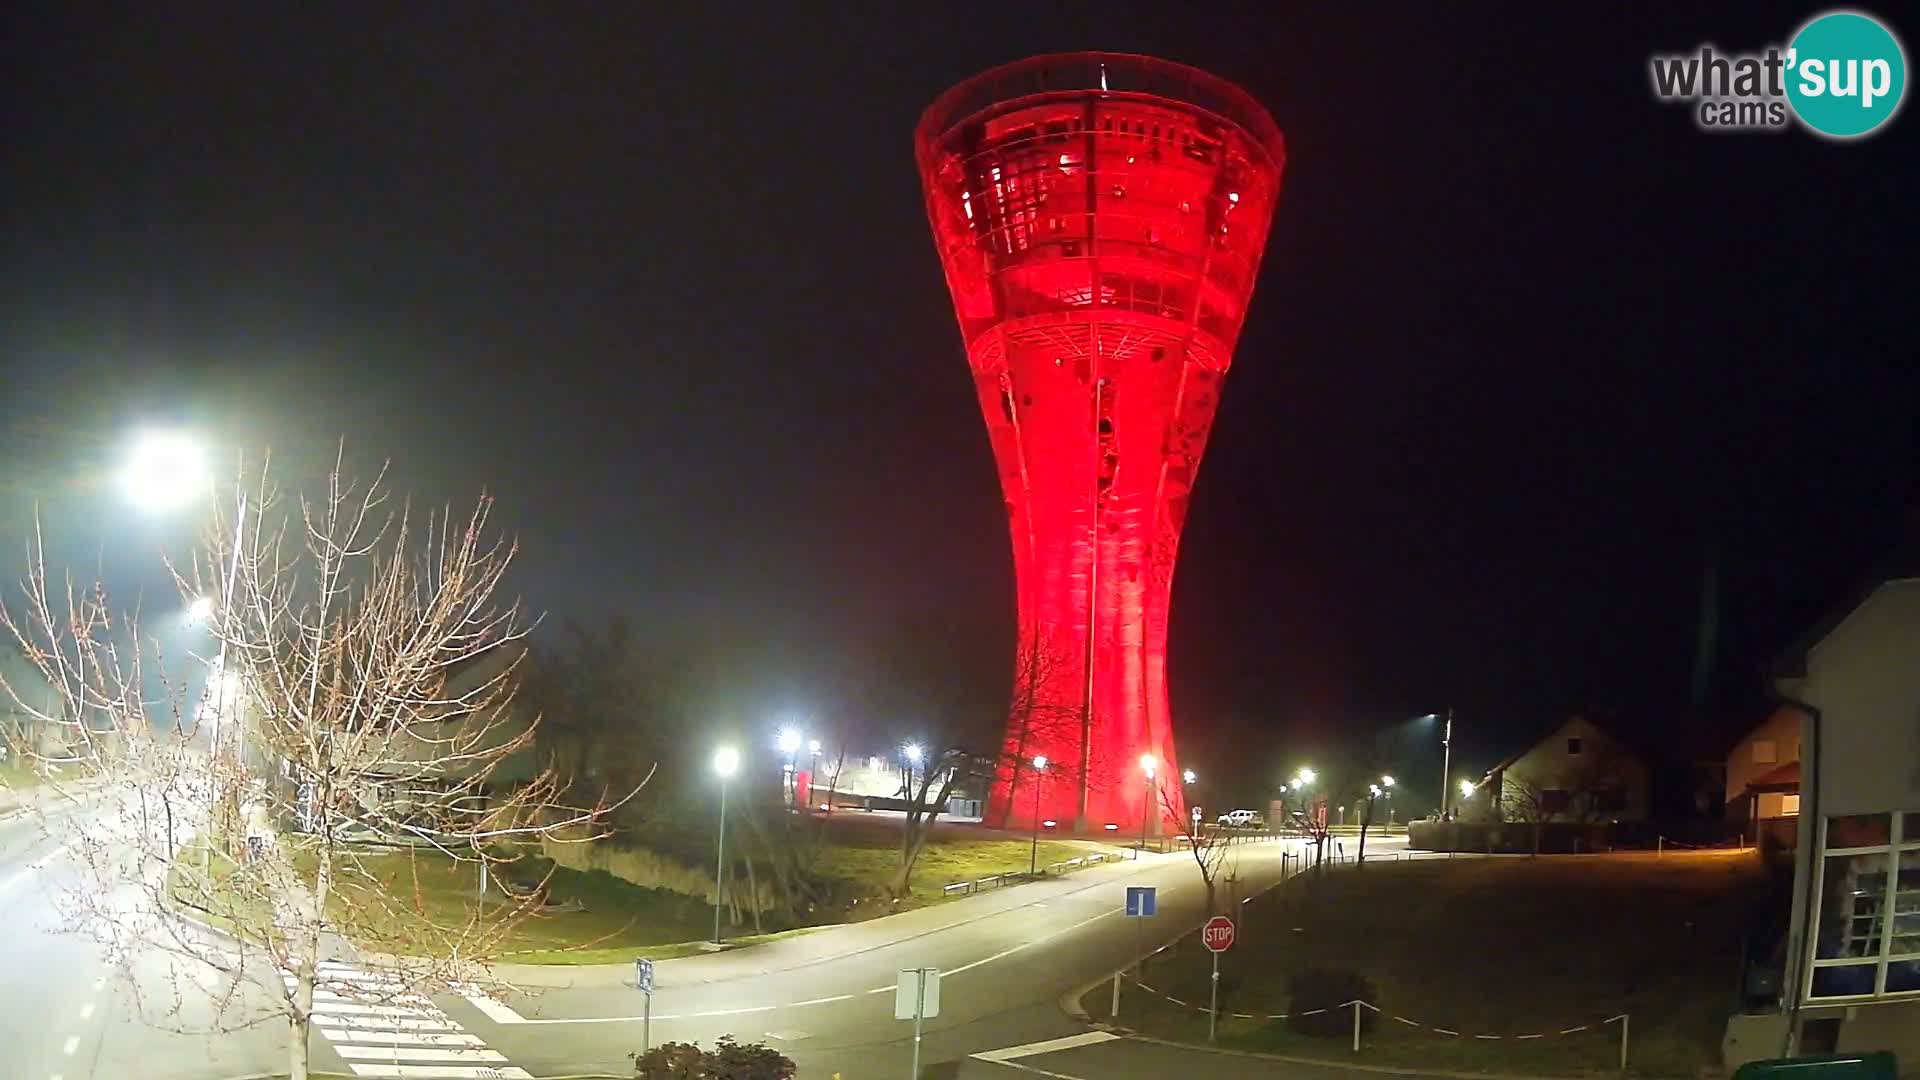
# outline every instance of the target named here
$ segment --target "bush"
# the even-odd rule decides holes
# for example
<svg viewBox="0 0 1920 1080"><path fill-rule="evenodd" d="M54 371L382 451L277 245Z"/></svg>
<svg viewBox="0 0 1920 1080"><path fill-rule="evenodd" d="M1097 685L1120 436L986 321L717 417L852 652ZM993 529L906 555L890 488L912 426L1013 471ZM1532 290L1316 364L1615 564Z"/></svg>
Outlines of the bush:
<svg viewBox="0 0 1920 1080"><path fill-rule="evenodd" d="M783 1055L761 1044L736 1042L731 1035L721 1036L713 1050L704 1052L696 1043L665 1042L643 1054L631 1054L637 1080L791 1080L795 1075L795 1064Z"/></svg>
<svg viewBox="0 0 1920 1080"><path fill-rule="evenodd" d="M1352 1030L1352 1010L1339 1007L1357 999L1377 1004L1375 987L1356 971L1311 969L1291 975L1288 984L1289 995L1288 1024L1293 1031L1317 1037L1350 1037ZM1376 1016L1372 1009L1360 1009L1363 1033L1372 1029Z"/></svg>

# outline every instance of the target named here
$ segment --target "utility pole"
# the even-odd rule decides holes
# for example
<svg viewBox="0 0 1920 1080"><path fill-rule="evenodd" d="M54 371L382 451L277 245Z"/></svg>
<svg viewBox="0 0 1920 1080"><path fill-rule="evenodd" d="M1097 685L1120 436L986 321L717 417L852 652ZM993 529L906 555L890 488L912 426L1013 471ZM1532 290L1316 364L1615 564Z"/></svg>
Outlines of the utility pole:
<svg viewBox="0 0 1920 1080"><path fill-rule="evenodd" d="M1447 711L1443 739L1443 771L1441 787L1441 807L1440 820L1446 819L1451 793L1450 766L1451 729L1453 720L1453 709L1451 705Z"/></svg>

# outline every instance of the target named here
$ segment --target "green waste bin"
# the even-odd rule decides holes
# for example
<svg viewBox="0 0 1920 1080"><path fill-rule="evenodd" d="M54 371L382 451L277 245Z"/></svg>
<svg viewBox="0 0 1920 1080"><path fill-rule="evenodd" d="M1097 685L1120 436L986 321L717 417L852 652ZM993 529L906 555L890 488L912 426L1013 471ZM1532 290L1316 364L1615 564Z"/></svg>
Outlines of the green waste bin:
<svg viewBox="0 0 1920 1080"><path fill-rule="evenodd" d="M1898 1068L1895 1055L1890 1052L1882 1051L1864 1054L1834 1055L1755 1061L1743 1065L1734 1073L1733 1080L1898 1080Z"/></svg>

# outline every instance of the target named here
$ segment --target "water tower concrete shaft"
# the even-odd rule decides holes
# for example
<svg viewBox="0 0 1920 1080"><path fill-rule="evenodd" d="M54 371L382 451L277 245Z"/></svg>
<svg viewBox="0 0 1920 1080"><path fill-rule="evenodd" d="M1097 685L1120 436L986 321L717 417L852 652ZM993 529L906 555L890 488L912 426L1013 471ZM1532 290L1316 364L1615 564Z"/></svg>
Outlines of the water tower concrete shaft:
<svg viewBox="0 0 1920 1080"><path fill-rule="evenodd" d="M1276 207L1284 159L1283 138L1269 114L1240 88L1193 68L1141 56L1086 53L1037 57L988 71L948 91L925 112L915 140L928 214L948 282L999 472L1013 541L1019 644L1005 751L989 800L988 820L1024 829L1037 817L1090 830L1184 829L1184 801L1168 709L1166 653L1170 593L1183 520ZM1030 794L1036 754L1051 760L1037 800Z"/></svg>

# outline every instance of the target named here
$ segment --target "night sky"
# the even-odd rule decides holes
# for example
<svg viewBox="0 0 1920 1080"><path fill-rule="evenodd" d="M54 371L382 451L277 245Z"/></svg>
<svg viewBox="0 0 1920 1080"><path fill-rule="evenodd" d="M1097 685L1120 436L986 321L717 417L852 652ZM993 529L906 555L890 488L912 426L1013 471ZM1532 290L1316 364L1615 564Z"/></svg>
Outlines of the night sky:
<svg viewBox="0 0 1920 1080"><path fill-rule="evenodd" d="M189 423L227 446L270 447L290 476L312 475L342 436L358 462L392 457L400 485L434 501L492 490L525 545L516 585L556 621L626 614L654 640L726 641L741 684L768 709L818 709L828 680L905 641L934 641L957 668L1000 679L1011 666L1011 561L995 474L913 170L911 135L920 110L948 85L990 65L1041 52L1093 48L1163 54L1240 82L1271 109L1290 142L1282 205L1185 531L1170 655L1176 723L1195 768L1275 775L1339 734L1455 706L1467 764L1482 766L1581 707L1610 709L1626 728L1711 743L1756 703L1765 661L1847 592L1897 533L1916 486L1915 114L1863 143L1830 144L1801 132L1710 136L1648 93L1648 53L1778 43L1819 6L1612 6L1583 21L1564 8L1423 6L753 6L447 4L179 7L86 15L78 4L10 11L0 37L0 356L6 365L0 551L15 552L36 500L63 555L131 574L192 526L135 519L106 481L126 433L140 423ZM1718 565L1723 606L1712 702L1701 716L1687 702L1703 567Z"/></svg>

